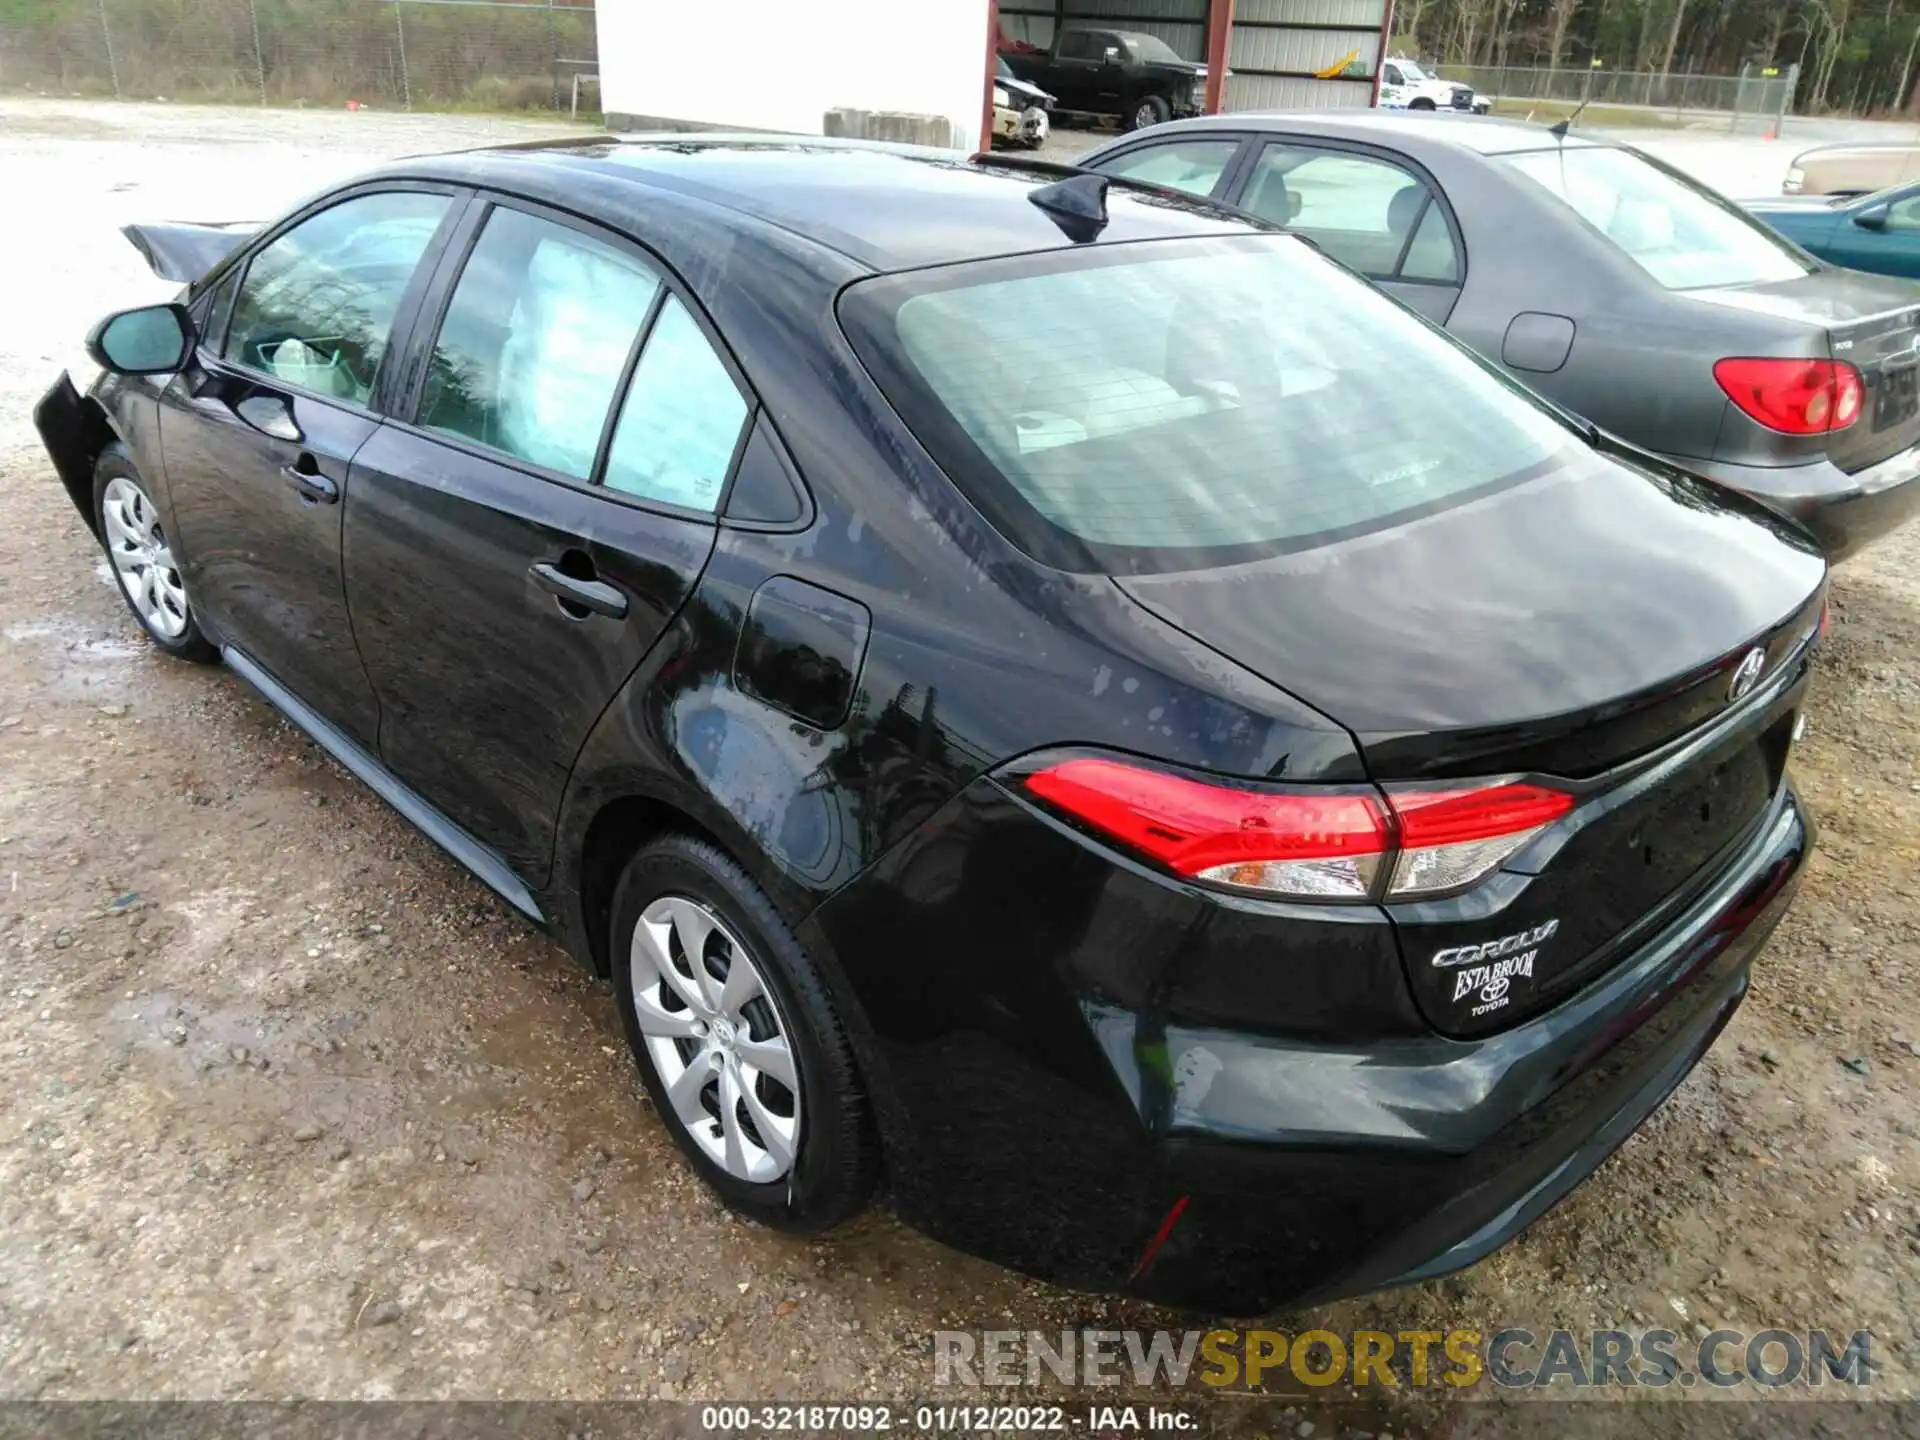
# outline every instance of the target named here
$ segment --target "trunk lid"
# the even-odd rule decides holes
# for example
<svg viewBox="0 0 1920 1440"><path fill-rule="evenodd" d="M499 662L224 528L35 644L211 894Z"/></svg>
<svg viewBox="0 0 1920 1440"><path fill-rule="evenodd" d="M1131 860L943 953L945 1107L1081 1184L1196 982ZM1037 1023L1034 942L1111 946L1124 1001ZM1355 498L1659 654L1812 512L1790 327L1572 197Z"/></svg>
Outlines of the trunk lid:
<svg viewBox="0 0 1920 1440"><path fill-rule="evenodd" d="M1867 467L1920 442L1920 285L1908 280L1828 267L1799 278L1770 284L1688 292L1690 298L1753 314L1807 324L1824 340L1826 357L1850 363L1861 371L1867 397L1858 422L1825 438L1829 460L1848 474Z"/></svg>
<svg viewBox="0 0 1920 1440"><path fill-rule="evenodd" d="M1436 1029L1455 1035L1486 1033L1534 1015L1629 951L1643 929L1681 904L1758 825L1781 782L1799 688L1780 675L1804 668L1823 593L1824 563L1805 536L1756 507L1678 474L1643 472L1595 455L1593 462L1370 536L1222 570L1118 578L1115 583L1139 603L1354 730L1373 778L1384 785L1529 774L1572 781L1580 804L1487 880L1457 896L1390 906L1415 999Z"/></svg>
<svg viewBox="0 0 1920 1440"><path fill-rule="evenodd" d="M1823 577L1825 565L1810 537L1751 502L1675 472L1640 470L1597 453L1520 485L1372 534L1240 565L1114 580L1136 602L1344 724L1360 741L1374 778L1384 783L1528 771L1574 777L1595 775L1690 731L1724 708L1731 674L1751 646L1768 648L1770 668Z"/></svg>

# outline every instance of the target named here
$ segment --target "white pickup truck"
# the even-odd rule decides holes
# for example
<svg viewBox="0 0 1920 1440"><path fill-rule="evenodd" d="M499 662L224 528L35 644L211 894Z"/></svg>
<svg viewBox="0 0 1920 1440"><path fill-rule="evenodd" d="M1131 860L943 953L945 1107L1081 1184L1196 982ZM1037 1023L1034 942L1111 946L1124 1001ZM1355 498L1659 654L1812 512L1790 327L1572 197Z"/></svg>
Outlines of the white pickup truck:
<svg viewBox="0 0 1920 1440"><path fill-rule="evenodd" d="M1476 94L1470 86L1429 76L1413 61L1400 57L1386 61L1382 71L1379 100L1380 108L1422 110L1450 110L1463 113L1486 114L1491 110L1491 99Z"/></svg>

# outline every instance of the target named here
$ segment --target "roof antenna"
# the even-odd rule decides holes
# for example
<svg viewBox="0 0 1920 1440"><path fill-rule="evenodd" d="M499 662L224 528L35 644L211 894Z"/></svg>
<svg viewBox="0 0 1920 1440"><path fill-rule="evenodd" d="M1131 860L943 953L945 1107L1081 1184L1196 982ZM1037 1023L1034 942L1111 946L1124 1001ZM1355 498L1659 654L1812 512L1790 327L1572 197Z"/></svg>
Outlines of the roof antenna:
<svg viewBox="0 0 1920 1440"><path fill-rule="evenodd" d="M1109 182L1106 175L1088 173L1075 175L1031 191L1028 199L1047 214L1067 237L1076 244L1094 241L1107 225L1106 196Z"/></svg>
<svg viewBox="0 0 1920 1440"><path fill-rule="evenodd" d="M1554 134L1558 140L1564 141L1569 131L1591 99L1591 93L1583 97L1573 112L1550 127L1550 133Z"/></svg>

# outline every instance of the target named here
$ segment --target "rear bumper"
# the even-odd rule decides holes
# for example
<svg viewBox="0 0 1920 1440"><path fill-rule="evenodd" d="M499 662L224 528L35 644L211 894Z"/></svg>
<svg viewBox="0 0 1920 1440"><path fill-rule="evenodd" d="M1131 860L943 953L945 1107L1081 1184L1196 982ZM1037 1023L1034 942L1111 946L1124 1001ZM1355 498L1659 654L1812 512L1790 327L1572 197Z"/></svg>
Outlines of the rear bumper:
<svg viewBox="0 0 1920 1440"><path fill-rule="evenodd" d="M1920 449L1919 445L1851 475L1826 461L1790 467L1757 467L1675 458L1674 464L1738 490L1805 524L1816 535L1830 560L1837 561L1920 513Z"/></svg>
<svg viewBox="0 0 1920 1440"><path fill-rule="evenodd" d="M1415 1024L1393 1034L1282 1036L1185 1022L1169 1012L1148 958L1164 950L1188 965L1191 937L1134 873L1113 869L1096 909L1082 910L1072 850L1049 851L1017 827L1047 823L987 794L982 780L912 842L819 911L808 943L833 950L871 1022L863 1058L882 1129L895 1204L905 1218L956 1247L1067 1284L1219 1313L1250 1314L1427 1278L1469 1265L1503 1244L1573 1188L1631 1133L1698 1061L1745 995L1750 964L1787 906L1812 842L1811 826L1788 786L1712 886L1607 975L1520 1026L1473 1040L1450 1040ZM996 854L1017 856L1021 891L974 885ZM1269 956L1237 945L1229 959L1247 984ZM1157 1250L1150 1243L1177 1205L1179 1217Z"/></svg>
<svg viewBox="0 0 1920 1440"><path fill-rule="evenodd" d="M1306 1051L1245 1039L1169 1035L1169 1051L1203 1046L1222 1066L1211 1087L1189 1112L1176 1108L1169 1181L1190 1186L1185 1220L1139 1288L1158 1299L1205 1306L1224 1300L1234 1312L1330 1299L1433 1278L1469 1266L1502 1246L1589 1176L1676 1087L1710 1046L1746 994L1751 963L1787 907L1812 840L1811 825L1788 789L1738 865L1682 918L1604 981L1529 1023L1475 1042L1416 1041L1349 1052ZM1347 1252L1299 1293L1278 1252L1302 1244ZM1291 1155L1310 1145L1325 1188L1306 1210L1278 1198L1295 1180Z"/></svg>

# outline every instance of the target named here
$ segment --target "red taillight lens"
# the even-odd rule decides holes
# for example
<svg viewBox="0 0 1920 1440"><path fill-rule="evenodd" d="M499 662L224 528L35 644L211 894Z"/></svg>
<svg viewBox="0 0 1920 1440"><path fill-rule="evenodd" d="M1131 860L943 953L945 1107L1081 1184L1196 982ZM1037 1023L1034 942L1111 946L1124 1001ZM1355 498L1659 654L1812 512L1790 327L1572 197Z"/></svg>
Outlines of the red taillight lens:
<svg viewBox="0 0 1920 1440"><path fill-rule="evenodd" d="M1714 377L1722 389L1743 412L1766 427L1786 434L1809 435L1845 429L1857 421L1864 401L1864 386L1858 369L1845 362L1754 357L1721 359L1714 366Z"/></svg>
<svg viewBox="0 0 1920 1440"><path fill-rule="evenodd" d="M1400 852L1388 893L1395 898L1453 890L1476 880L1506 859L1536 832L1573 809L1573 796L1527 784L1506 784L1461 791L1392 791L1389 798L1399 821Z"/></svg>
<svg viewBox="0 0 1920 1440"><path fill-rule="evenodd" d="M1383 799L1377 792L1318 789L1259 791L1200 781L1116 760L1082 757L1051 764L1024 777L1031 794L1186 877L1234 888L1304 899L1360 900L1376 895L1382 868L1393 866L1385 891L1390 898L1411 898L1461 888L1484 876L1544 826L1570 811L1571 796L1527 784L1499 784L1470 789L1394 791Z"/></svg>
<svg viewBox="0 0 1920 1440"><path fill-rule="evenodd" d="M1366 793L1258 792L1201 782L1121 762L1077 757L1026 776L1028 791L1185 876L1246 888L1329 898L1364 898L1389 847L1387 820L1376 798Z"/></svg>

